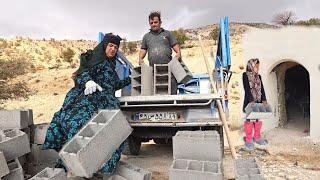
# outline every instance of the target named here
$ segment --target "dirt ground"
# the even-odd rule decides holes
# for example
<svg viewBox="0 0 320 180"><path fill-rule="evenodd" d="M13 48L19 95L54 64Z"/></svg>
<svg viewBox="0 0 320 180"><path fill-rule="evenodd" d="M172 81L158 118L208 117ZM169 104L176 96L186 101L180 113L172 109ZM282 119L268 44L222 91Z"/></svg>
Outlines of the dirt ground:
<svg viewBox="0 0 320 180"><path fill-rule="evenodd" d="M263 175L266 179L277 180L291 179L292 180L316 180L320 179L320 143L316 143L310 140L307 136L297 124L289 124L288 127L274 129L264 134L264 135L269 142L268 150L258 149L251 153L246 152L242 150L242 146L237 146L237 151L239 158L256 157L262 169ZM122 160L153 172L153 180L162 180L169 179L169 175L168 172L173 160L172 153L172 145L157 145L152 140L147 143L142 144L140 155L136 156L127 156L123 155ZM233 163L229 149L225 146L224 169L224 179L234 179L233 167Z"/></svg>

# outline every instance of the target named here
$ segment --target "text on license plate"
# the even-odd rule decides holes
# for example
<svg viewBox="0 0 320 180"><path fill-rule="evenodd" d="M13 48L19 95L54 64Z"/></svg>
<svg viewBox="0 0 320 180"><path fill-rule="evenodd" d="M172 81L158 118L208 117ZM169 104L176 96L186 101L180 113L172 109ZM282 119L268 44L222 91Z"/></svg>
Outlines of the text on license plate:
<svg viewBox="0 0 320 180"><path fill-rule="evenodd" d="M155 113L137 113L136 116L135 120L149 120L153 121L166 120L174 120L178 119L178 116L176 112L157 112Z"/></svg>

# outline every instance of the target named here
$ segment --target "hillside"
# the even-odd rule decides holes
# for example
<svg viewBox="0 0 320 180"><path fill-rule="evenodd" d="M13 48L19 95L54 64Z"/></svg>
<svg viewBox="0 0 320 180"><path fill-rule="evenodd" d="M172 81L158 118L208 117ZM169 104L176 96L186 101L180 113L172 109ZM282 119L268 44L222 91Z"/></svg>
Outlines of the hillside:
<svg viewBox="0 0 320 180"><path fill-rule="evenodd" d="M94 48L97 42L93 41L79 40L74 41L68 40L59 41L54 39L46 40L25 39L20 37L13 39L0 39L0 46L1 50L0 57L0 81L3 82L0 86L3 90L0 99L0 108L12 109L15 108L30 108L34 109L35 121L37 123L50 121L54 112L60 108L65 94L73 85L71 78L71 74L75 71L79 64L79 55L89 49ZM184 61L193 73L206 73L206 68L196 35L199 34L204 38L204 50L210 59L213 66L213 58L209 57L210 51L216 53L216 46L213 40L209 40L209 33L218 25L208 25L210 26L201 27L194 29L189 29L183 30L189 39L185 44L192 45L182 49L182 55ZM230 112L236 113L239 106L239 91L237 87L239 83L241 71L239 67L243 68L242 49L240 43L242 34L252 26L244 24L231 23L230 28L230 32L232 63L231 69L234 73L231 82L231 108ZM135 65L137 65L138 55L138 49L134 52L126 55L129 60ZM236 121L240 115L231 113L231 119ZM263 28L267 27L266 24Z"/></svg>

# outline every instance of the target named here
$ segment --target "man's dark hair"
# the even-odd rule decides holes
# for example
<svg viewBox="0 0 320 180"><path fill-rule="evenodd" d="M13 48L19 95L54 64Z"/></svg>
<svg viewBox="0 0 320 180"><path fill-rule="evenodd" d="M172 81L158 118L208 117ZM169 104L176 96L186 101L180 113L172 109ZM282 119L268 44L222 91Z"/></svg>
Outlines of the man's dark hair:
<svg viewBox="0 0 320 180"><path fill-rule="evenodd" d="M157 11L154 11L150 13L149 16L149 20L151 20L155 17L158 17L159 21L161 21L161 12Z"/></svg>

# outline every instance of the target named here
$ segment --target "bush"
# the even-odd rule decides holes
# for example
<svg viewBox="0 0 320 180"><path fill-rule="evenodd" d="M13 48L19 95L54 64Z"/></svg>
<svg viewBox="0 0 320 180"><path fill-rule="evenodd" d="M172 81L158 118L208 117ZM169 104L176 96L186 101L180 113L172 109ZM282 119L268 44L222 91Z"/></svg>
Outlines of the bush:
<svg viewBox="0 0 320 180"><path fill-rule="evenodd" d="M31 94L28 88L27 87L25 82L19 82L15 84L9 84L9 83L2 80L1 79L0 86L1 95L0 93L0 99L8 99L13 98L22 97L26 98L27 97Z"/></svg>
<svg viewBox="0 0 320 180"><path fill-rule="evenodd" d="M13 78L19 75L22 75L28 72L29 69L31 69L31 64L29 61L25 60L11 60L7 61L3 60L0 59L0 99L7 99L17 97L27 97L30 93L27 87L25 82L19 82L14 84L10 84L8 81L12 78Z"/></svg>
<svg viewBox="0 0 320 180"><path fill-rule="evenodd" d="M0 48L3 49L8 47L8 42L7 44L6 40L2 39L0 39Z"/></svg>
<svg viewBox="0 0 320 180"><path fill-rule="evenodd" d="M183 30L184 29L180 29L172 31L173 34L176 38L180 45L183 45L187 39L188 41L189 39L185 34Z"/></svg>
<svg viewBox="0 0 320 180"><path fill-rule="evenodd" d="M296 25L309 26L319 26L320 24L320 19L318 18L312 18L308 20L301 20L296 23Z"/></svg>
<svg viewBox="0 0 320 180"><path fill-rule="evenodd" d="M127 46L129 53L134 53L136 51L137 47L137 43L133 42L129 42L128 41Z"/></svg>
<svg viewBox="0 0 320 180"><path fill-rule="evenodd" d="M21 59L5 61L0 59L0 80L5 80L16 77L16 76L24 74L29 70L31 69L31 64L29 61Z"/></svg>
<svg viewBox="0 0 320 180"><path fill-rule="evenodd" d="M67 50L63 51L62 53L62 57L64 60L65 61L71 63L72 61L73 56L74 58L75 53L72 49L68 47Z"/></svg>

